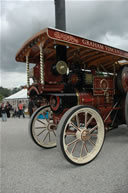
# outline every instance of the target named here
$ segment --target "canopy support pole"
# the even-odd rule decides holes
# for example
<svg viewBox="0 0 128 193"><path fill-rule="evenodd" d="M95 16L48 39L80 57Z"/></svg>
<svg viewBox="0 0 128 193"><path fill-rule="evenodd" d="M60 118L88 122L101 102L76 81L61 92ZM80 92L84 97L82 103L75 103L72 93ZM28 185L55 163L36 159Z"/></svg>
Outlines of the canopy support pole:
<svg viewBox="0 0 128 193"><path fill-rule="evenodd" d="M29 74L29 63L28 54L26 57L26 67L27 79L27 89L30 85L30 81Z"/></svg>
<svg viewBox="0 0 128 193"><path fill-rule="evenodd" d="M41 43L39 47L40 49L40 83L43 84L44 84L44 58L42 45Z"/></svg>

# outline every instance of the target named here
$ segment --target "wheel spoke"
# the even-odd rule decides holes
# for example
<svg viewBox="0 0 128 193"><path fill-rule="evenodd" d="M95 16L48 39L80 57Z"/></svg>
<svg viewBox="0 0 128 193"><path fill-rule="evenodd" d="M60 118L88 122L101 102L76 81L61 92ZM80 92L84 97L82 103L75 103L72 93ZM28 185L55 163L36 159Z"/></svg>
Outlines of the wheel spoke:
<svg viewBox="0 0 128 193"><path fill-rule="evenodd" d="M92 115L91 118L88 120L87 125L88 126L90 124L94 117Z"/></svg>
<svg viewBox="0 0 128 193"><path fill-rule="evenodd" d="M54 130L52 131L55 137L56 137L56 134Z"/></svg>
<svg viewBox="0 0 128 193"><path fill-rule="evenodd" d="M95 146L95 144L91 139L87 140L91 143L89 144L93 144L91 145Z"/></svg>
<svg viewBox="0 0 128 193"><path fill-rule="evenodd" d="M49 133L48 131L45 137L44 136L43 143L47 137L49 134Z"/></svg>
<svg viewBox="0 0 128 193"><path fill-rule="evenodd" d="M67 146L69 146L73 144L78 141L81 141L79 139L75 139L75 140L67 144Z"/></svg>
<svg viewBox="0 0 128 193"><path fill-rule="evenodd" d="M90 128L89 133L91 133L98 128L98 125L95 125L91 130Z"/></svg>
<svg viewBox="0 0 128 193"><path fill-rule="evenodd" d="M49 143L51 141L50 132L49 133Z"/></svg>
<svg viewBox="0 0 128 193"><path fill-rule="evenodd" d="M42 121L38 119L36 119L36 120L44 125L45 125L47 124Z"/></svg>
<svg viewBox="0 0 128 193"><path fill-rule="evenodd" d="M84 147L84 142L82 142L80 154L80 156L81 158L83 153Z"/></svg>
<svg viewBox="0 0 128 193"><path fill-rule="evenodd" d="M76 114L76 120L78 129L80 126L80 124L78 114Z"/></svg>
<svg viewBox="0 0 128 193"><path fill-rule="evenodd" d="M87 154L88 152L88 150L86 144L84 142L84 148L86 152Z"/></svg>
<svg viewBox="0 0 128 193"><path fill-rule="evenodd" d="M85 112L85 128L87 128L87 112Z"/></svg>
<svg viewBox="0 0 128 193"><path fill-rule="evenodd" d="M79 141L77 140L74 144L72 150L71 149L71 153L72 155L74 151L76 147L76 146Z"/></svg>
<svg viewBox="0 0 128 193"><path fill-rule="evenodd" d="M80 130L79 129L71 120L70 123L76 130Z"/></svg>
<svg viewBox="0 0 128 193"><path fill-rule="evenodd" d="M44 130L40 132L37 136L38 136L44 132L44 131L48 129L42 129Z"/></svg>
<svg viewBox="0 0 128 193"><path fill-rule="evenodd" d="M68 130L65 132L65 136L66 135L76 136L76 131Z"/></svg>
<svg viewBox="0 0 128 193"><path fill-rule="evenodd" d="M97 134L90 134L90 136L97 137Z"/></svg>
<svg viewBox="0 0 128 193"><path fill-rule="evenodd" d="M35 129L43 129L47 127L45 127L35 127Z"/></svg>

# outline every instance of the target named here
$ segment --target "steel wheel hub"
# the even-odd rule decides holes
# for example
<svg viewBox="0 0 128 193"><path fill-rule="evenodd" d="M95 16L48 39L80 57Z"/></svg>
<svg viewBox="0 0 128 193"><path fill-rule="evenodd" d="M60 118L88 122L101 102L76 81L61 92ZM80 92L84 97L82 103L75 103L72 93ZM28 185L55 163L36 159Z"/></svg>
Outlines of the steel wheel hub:
<svg viewBox="0 0 128 193"><path fill-rule="evenodd" d="M90 135L88 130L86 129L82 130L84 129L79 129L76 133L76 138L83 141L86 141L90 139Z"/></svg>
<svg viewBox="0 0 128 193"><path fill-rule="evenodd" d="M90 135L88 130L86 129L82 132L81 137L81 139L84 141L86 141L90 139Z"/></svg>
<svg viewBox="0 0 128 193"><path fill-rule="evenodd" d="M49 123L47 127L47 128L49 132L55 130L56 130L56 125L53 123Z"/></svg>

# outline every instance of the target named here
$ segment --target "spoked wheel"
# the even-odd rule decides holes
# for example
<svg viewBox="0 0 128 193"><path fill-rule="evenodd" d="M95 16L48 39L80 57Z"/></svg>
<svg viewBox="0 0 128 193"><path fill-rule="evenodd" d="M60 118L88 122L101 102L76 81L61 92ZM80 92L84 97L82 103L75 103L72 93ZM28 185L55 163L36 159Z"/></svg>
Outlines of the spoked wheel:
<svg viewBox="0 0 128 193"><path fill-rule="evenodd" d="M128 91L126 96L125 103L125 118L127 126L128 126Z"/></svg>
<svg viewBox="0 0 128 193"><path fill-rule="evenodd" d="M59 125L58 126L58 130L61 130L60 135L60 143L61 149L66 159L70 162L76 165L82 165L86 164L90 162L97 156L101 149L104 141L105 135L104 123L100 115L94 108L86 106L75 106L66 112L60 121Z"/></svg>
<svg viewBox="0 0 128 193"><path fill-rule="evenodd" d="M32 116L30 120L29 127L30 134L34 142L38 145L43 148L52 148L56 146L56 125L53 123L52 114L51 108L48 106L44 106L37 109Z"/></svg>

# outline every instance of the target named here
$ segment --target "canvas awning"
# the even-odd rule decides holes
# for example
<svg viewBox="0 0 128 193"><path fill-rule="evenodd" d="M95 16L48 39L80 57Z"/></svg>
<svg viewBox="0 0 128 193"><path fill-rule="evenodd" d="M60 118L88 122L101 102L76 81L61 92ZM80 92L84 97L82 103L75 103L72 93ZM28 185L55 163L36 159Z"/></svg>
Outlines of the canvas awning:
<svg viewBox="0 0 128 193"><path fill-rule="evenodd" d="M17 52L16 57L16 61L21 62L26 62L26 57L29 53L29 62L32 63L39 63L39 59L40 51L39 45L42 44L43 46L43 51L45 60L54 61L55 56L56 52L56 48L55 50L56 45L63 45L67 47L67 61L70 65L74 60L74 54L76 54L83 65L86 64L90 69L92 66L101 67L105 69L109 72L113 72L113 64L117 65L116 66L116 70L118 70L120 66L120 61L124 60L128 63L128 52L120 49L116 48L100 43L77 36L66 32L51 28L47 28L43 30L42 30L30 38L29 40L25 42L21 49Z"/></svg>
<svg viewBox="0 0 128 193"><path fill-rule="evenodd" d="M5 98L5 100L16 99L27 99L28 98L27 93L27 89L23 89L18 92L10 96Z"/></svg>

